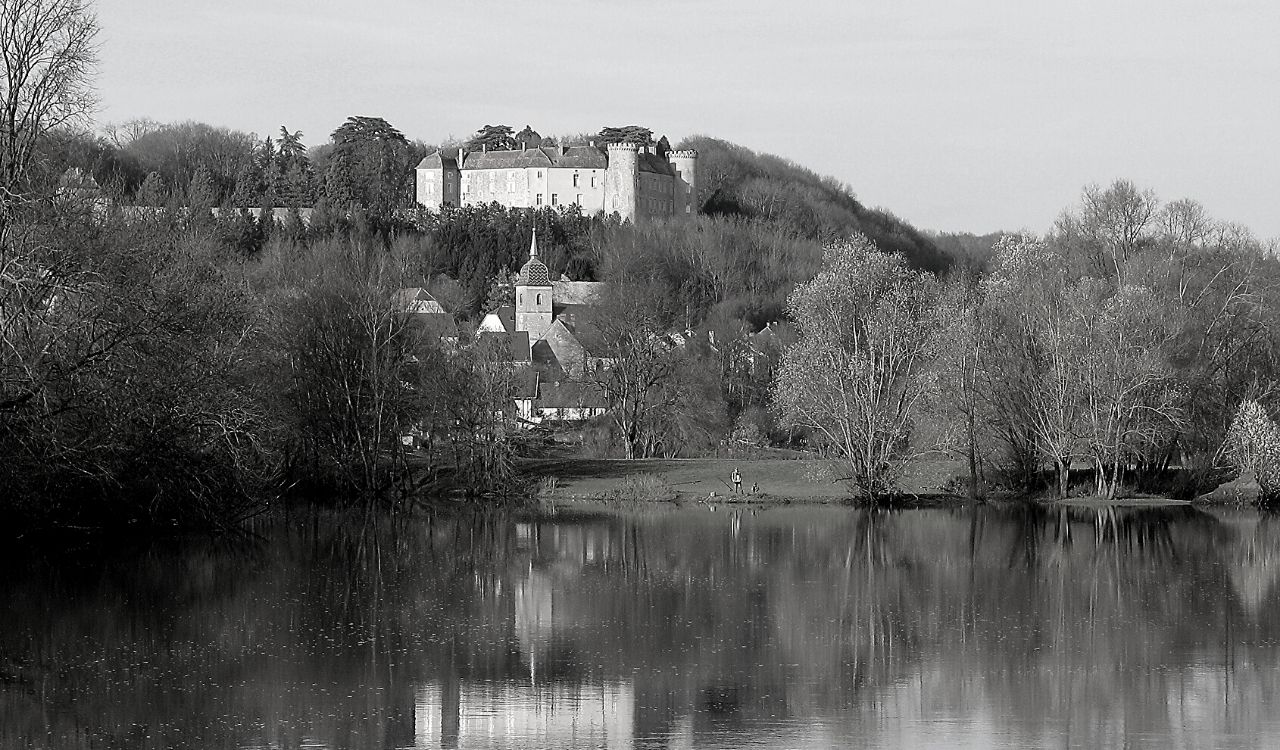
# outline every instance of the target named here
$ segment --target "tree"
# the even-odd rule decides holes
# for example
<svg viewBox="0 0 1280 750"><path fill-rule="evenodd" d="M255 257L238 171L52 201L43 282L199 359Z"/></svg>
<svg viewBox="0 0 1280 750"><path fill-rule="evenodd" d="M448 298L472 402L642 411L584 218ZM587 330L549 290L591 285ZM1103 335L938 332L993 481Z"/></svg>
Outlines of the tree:
<svg viewBox="0 0 1280 750"><path fill-rule="evenodd" d="M346 207L353 203L363 208L372 218L380 220L389 216L391 211L410 202L412 170L410 146L404 136L384 119L376 117L352 116L332 134L333 147L326 174L326 196L335 207Z"/></svg>
<svg viewBox="0 0 1280 750"><path fill-rule="evenodd" d="M586 388L601 395L609 406L609 413L619 432L627 459L646 457L657 431L650 426L667 409L674 407L680 399L679 389L670 387L680 361L673 339L667 335L666 317L661 298L653 286L639 279L615 280L592 313L591 319L579 328L579 338L589 338L588 347L594 348L587 360L579 363L564 363L571 377L584 383Z"/></svg>
<svg viewBox="0 0 1280 750"><path fill-rule="evenodd" d="M142 182L136 194L136 203L141 206L164 207L170 199L168 188L163 177L158 172L150 172Z"/></svg>
<svg viewBox="0 0 1280 750"><path fill-rule="evenodd" d="M618 143L631 143L646 146L654 144L652 129L637 125L627 125L618 127L609 126L602 128L598 135L599 139L607 144Z"/></svg>
<svg viewBox="0 0 1280 750"><path fill-rule="evenodd" d="M1087 261L1089 274L1113 278L1122 284L1125 280L1127 263L1150 239L1150 233L1158 214L1159 204L1152 190L1141 190L1128 180L1118 180L1105 190L1095 184L1085 187L1077 212L1067 212L1059 219L1055 241L1066 246Z"/></svg>
<svg viewBox="0 0 1280 750"><path fill-rule="evenodd" d="M527 124L521 131L514 136L514 141L523 149L536 148L543 145L543 141L542 136L535 131Z"/></svg>
<svg viewBox="0 0 1280 750"><path fill-rule="evenodd" d="M4 0L0 5L0 56L4 63L3 84L0 88L0 243L14 207L27 188L24 178L37 142L50 129L76 123L89 113L95 101L91 78L97 60L95 42L99 28L95 16L81 0Z"/></svg>
<svg viewBox="0 0 1280 750"><path fill-rule="evenodd" d="M798 328L799 340L785 351L774 387L774 402L785 426L808 429L847 471L860 496L876 501L893 492L896 474L910 450L913 420L934 387L933 368L940 349L944 322L938 314L936 282L930 276L910 270L901 256L881 253L865 236L858 236L828 247L822 270L813 279L798 286L788 301L788 313Z"/></svg>
<svg viewBox="0 0 1280 750"><path fill-rule="evenodd" d="M465 147L469 150L505 150L517 148L519 144L513 134L513 129L506 125L486 125L481 128L466 142Z"/></svg>

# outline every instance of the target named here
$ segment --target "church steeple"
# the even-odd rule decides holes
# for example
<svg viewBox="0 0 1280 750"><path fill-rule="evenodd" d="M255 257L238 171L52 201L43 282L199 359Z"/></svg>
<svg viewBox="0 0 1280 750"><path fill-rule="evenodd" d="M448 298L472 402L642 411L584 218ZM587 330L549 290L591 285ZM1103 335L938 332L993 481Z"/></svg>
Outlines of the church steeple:
<svg viewBox="0 0 1280 750"><path fill-rule="evenodd" d="M531 343L542 339L553 321L552 300L552 289L549 268L539 259L535 226L531 240L528 260L520 270L515 284L516 298L515 325L517 331L528 331Z"/></svg>

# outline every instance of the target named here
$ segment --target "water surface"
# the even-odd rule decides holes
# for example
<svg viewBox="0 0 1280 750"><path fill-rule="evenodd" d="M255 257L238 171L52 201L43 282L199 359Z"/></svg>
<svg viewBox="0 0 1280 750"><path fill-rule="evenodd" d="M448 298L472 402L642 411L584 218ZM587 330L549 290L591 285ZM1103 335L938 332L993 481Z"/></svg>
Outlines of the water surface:
<svg viewBox="0 0 1280 750"><path fill-rule="evenodd" d="M307 515L257 529L255 535L146 550L8 562L0 590L7 612L0 629L0 747L87 748L386 748L1279 747L1280 519L1245 511L960 509L877 513L843 507L805 506L743 511L697 508L546 518L502 514L373 523Z"/></svg>

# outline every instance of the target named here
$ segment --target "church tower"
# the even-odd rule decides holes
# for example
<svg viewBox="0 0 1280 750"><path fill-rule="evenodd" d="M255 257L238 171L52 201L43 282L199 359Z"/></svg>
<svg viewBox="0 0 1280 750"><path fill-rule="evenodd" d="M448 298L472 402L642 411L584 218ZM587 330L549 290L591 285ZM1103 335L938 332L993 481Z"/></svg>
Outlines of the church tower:
<svg viewBox="0 0 1280 750"><path fill-rule="evenodd" d="M538 257L535 228L531 242L529 259L520 270L515 285L515 330L528 332L530 343L543 340L553 321L552 306L552 287L548 268Z"/></svg>

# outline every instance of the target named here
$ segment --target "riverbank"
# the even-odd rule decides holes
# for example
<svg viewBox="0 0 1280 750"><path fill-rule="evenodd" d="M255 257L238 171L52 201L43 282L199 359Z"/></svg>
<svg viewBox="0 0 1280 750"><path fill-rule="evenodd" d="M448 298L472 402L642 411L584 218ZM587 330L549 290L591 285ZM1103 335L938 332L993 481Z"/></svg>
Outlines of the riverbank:
<svg viewBox="0 0 1280 750"><path fill-rule="evenodd" d="M554 488L545 499L567 502L624 498L640 485L658 495L653 498L691 501L712 500L719 502L798 502L831 503L849 499L853 495L848 482L821 477L822 462L799 459L736 459L716 458L694 459L529 459L521 467L525 474L554 481ZM907 499L923 504L932 504L939 498L954 499L945 486L964 469L960 461L914 461L903 476L900 484ZM736 469L741 478L741 488L735 488L731 480Z"/></svg>
<svg viewBox="0 0 1280 750"><path fill-rule="evenodd" d="M541 499L554 504L616 502L815 503L836 503L848 501L853 495L849 482L820 477L821 462L808 459L752 458L637 459L540 458L524 460L521 471L542 481ZM963 490L968 468L959 460L927 460L910 463L900 482L905 507L946 506L964 502ZM1075 497L1059 500L1050 497L1036 498L1036 502L1074 507L1159 507L1185 505L1241 505L1238 493L1213 492L1191 501L1160 497L1129 497L1110 500L1095 496ZM732 478L735 469L743 479L740 490L733 486Z"/></svg>

